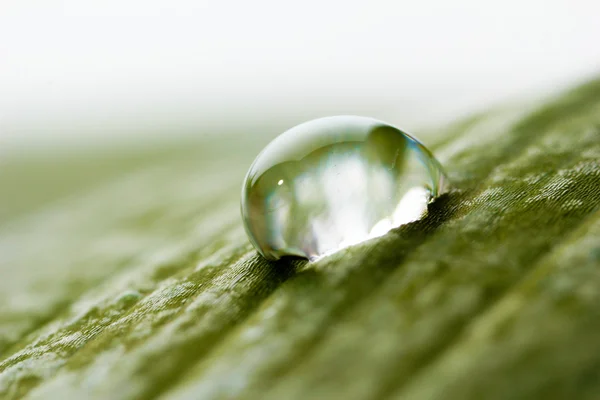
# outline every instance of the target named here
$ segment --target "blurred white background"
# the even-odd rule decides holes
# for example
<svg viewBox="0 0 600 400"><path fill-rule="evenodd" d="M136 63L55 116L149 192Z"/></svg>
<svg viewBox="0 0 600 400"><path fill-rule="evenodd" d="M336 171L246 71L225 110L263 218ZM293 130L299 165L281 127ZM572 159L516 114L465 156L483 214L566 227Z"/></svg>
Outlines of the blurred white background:
<svg viewBox="0 0 600 400"><path fill-rule="evenodd" d="M420 126L440 123L500 102L552 92L600 72L600 3L596 0L511 0L500 2L464 1L336 1L310 0L291 2L272 0L234 1L148 0L2 0L0 14L0 148L33 143L50 145L67 137L80 142L119 137L137 140L142 135L165 135L254 130L262 126L291 125L316 116L351 113L375 116L416 132Z"/></svg>

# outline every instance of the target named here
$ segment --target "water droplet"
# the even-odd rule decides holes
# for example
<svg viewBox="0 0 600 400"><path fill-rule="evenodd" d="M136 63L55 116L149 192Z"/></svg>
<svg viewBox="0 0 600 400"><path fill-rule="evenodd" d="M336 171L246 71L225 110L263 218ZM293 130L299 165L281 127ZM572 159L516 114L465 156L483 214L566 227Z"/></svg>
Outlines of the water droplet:
<svg viewBox="0 0 600 400"><path fill-rule="evenodd" d="M254 246L267 259L275 260L287 255L301 256L314 260L348 246L379 236L400 225L420 219L427 212L427 203L447 189L445 176L439 163L421 143L395 127L371 118L354 116L338 116L312 120L288 130L269 143L252 164L243 184L241 210L246 230Z"/></svg>

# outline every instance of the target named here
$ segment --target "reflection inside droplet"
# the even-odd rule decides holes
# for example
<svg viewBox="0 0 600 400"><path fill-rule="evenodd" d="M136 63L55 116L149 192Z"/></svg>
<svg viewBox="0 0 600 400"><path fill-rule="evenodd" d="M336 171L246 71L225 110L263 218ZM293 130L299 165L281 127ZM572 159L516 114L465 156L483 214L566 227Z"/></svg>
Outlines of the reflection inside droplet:
<svg viewBox="0 0 600 400"><path fill-rule="evenodd" d="M268 259L276 259L286 255L302 256L313 260L341 249L384 234L395 227L421 219L427 210L427 204L446 189L446 180L440 165L426 148L412 137L383 122L366 117L340 116L313 120L286 131L267 146L252 164L243 185L241 209L245 227L251 241L260 253Z"/></svg>

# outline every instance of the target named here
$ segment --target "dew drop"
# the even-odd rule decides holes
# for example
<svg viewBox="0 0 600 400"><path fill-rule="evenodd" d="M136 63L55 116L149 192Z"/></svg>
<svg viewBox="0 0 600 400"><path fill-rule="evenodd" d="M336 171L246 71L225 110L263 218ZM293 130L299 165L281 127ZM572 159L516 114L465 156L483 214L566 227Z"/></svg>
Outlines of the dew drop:
<svg viewBox="0 0 600 400"><path fill-rule="evenodd" d="M387 233L391 229L422 218L427 213L427 205L437 196L447 190L447 181L440 164L420 142L393 126L371 118L354 116L335 116L313 120L294 127L274 139L257 157L247 173L242 190L241 210L245 228L252 243L265 258L275 260L288 255L305 257L314 260L341 249Z"/></svg>

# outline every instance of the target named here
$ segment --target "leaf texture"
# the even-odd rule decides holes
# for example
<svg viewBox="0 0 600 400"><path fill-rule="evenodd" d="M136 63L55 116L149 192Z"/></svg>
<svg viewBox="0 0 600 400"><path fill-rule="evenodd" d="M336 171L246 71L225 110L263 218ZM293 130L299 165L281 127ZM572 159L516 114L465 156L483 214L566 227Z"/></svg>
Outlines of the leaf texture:
<svg viewBox="0 0 600 400"><path fill-rule="evenodd" d="M71 399L466 399L600 398L600 197L600 79L551 99L544 106L494 110L421 137L445 166L456 189L434 202L426 218L311 264L299 260L263 261L248 243L239 216L239 191L246 168L268 138L258 135L204 143L172 157L154 158L151 164L91 184L67 198L8 221L0 227L0 398Z"/></svg>

